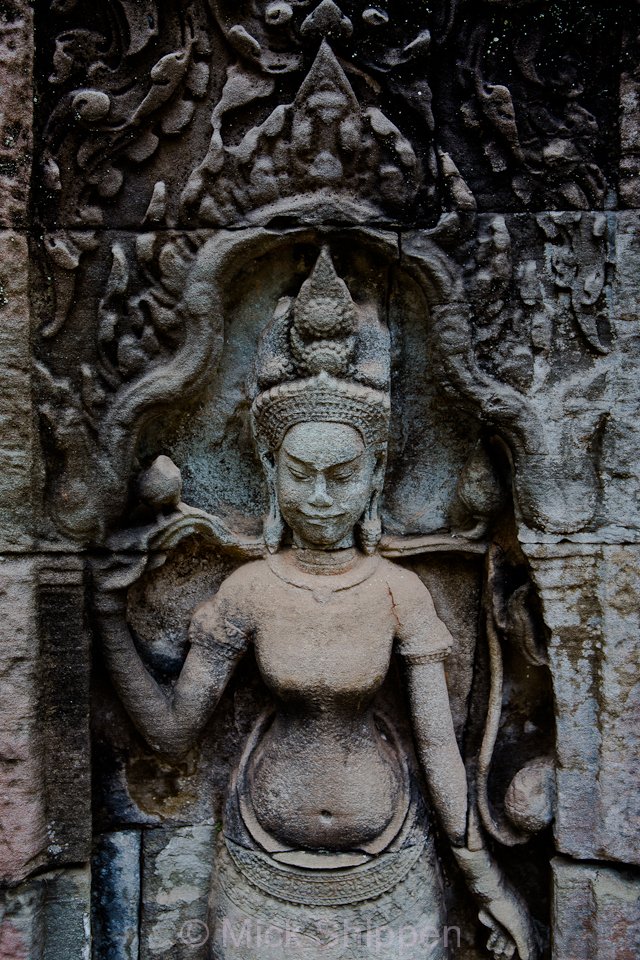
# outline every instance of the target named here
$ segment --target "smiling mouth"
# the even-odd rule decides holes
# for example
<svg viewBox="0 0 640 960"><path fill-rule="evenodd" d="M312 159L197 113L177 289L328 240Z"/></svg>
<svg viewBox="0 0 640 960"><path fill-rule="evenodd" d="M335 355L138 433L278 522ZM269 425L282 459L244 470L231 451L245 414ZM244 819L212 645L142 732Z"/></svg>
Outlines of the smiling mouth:
<svg viewBox="0 0 640 960"><path fill-rule="evenodd" d="M328 521L340 519L343 515L342 513L322 515L320 514L312 514L304 511L299 511L302 517L309 522L314 523L323 523Z"/></svg>

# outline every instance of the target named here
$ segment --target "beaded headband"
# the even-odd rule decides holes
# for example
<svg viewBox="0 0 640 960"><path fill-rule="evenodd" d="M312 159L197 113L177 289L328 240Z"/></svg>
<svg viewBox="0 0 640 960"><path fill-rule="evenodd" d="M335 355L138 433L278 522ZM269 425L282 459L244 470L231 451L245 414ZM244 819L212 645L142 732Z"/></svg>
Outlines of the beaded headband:
<svg viewBox="0 0 640 960"><path fill-rule="evenodd" d="M361 385L338 380L322 371L317 377L282 384L260 394L253 404L252 413L255 437L261 450L278 451L289 428L301 422L328 422L345 423L357 429L367 446L380 447L386 443L389 428L390 400L387 394Z"/></svg>

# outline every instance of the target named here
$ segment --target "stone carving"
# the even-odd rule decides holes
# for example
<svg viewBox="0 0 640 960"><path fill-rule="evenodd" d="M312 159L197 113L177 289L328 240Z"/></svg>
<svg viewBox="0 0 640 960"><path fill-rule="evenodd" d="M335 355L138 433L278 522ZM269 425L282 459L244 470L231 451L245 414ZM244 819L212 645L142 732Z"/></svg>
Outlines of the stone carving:
<svg viewBox="0 0 640 960"><path fill-rule="evenodd" d="M524 960L536 956L535 936L522 901L506 881L483 842L454 733L443 665L454 640L437 616L428 590L415 575L378 556L382 531L380 509L389 425L389 331L379 317L354 301L325 247L296 297L282 300L263 334L256 364L252 424L271 499L264 530L267 556L237 570L192 616L189 654L171 695L158 686L136 651L125 620L127 589L153 557L148 548L167 543L138 529L138 554L119 553L95 566L96 603L105 655L115 684L135 724L155 749L176 757L187 751L208 721L238 662L251 645L273 702L248 739L230 785L212 895L213 957L241 956L222 932L242 929L248 918L284 928L293 922L296 943L289 955L321 955L327 946L326 919L364 928L373 911L379 927L399 922L434 931L444 928L444 904L433 846L433 814L426 815L414 764L392 717L379 712L374 701L395 653L403 664L419 768L428 785L431 804L464 877L480 903L480 918L490 929L488 948L496 957L517 954ZM140 481L140 494L156 507L174 508L181 487L172 465L162 460ZM367 943L343 948L336 956L369 956ZM445 957L445 945L439 941L431 955Z"/></svg>
<svg viewBox="0 0 640 960"><path fill-rule="evenodd" d="M0 407L2 674L0 758L0 957L93 957L108 960L446 956L621 960L637 940L637 759L638 415L638 3L591 0L442 0L427 4L347 0L61 0L0 3L3 103L0 113L0 301L3 389Z"/></svg>
<svg viewBox="0 0 640 960"><path fill-rule="evenodd" d="M157 152L166 148L167 138L205 137L208 118L198 116L197 104L208 94L211 51L204 25L206 18L199 5L171 10L162 38L175 40L175 49L152 61L158 46L159 13L151 3L146 19L128 4L108 4L99 30L68 29L58 36L50 82L62 92L44 135L43 179L48 193L43 197L45 214L57 212L68 226L84 227L102 224L125 197L133 204L135 223L224 223L281 199L348 181L358 186L350 194L390 218L406 214L422 180L429 202L435 200L437 179L447 175L431 143L434 122L430 112L431 92L426 81L404 78L401 68L427 56L433 34L443 40L449 20L425 13L424 28L409 36L404 19L367 6L358 15L363 67L382 77L392 74L391 87L420 116L419 158L395 123L370 101L378 80L359 86L370 104L362 106L334 51L354 30L351 22L331 0L324 0L313 9L304 11L305 5L267 4L256 14L272 45L256 40L255 11L224 10L224 5L212 5L225 35L242 61L228 67L227 81L211 120L214 132L209 151L180 191L171 171L161 175ZM78 236L58 233L49 251L56 268L74 269ZM300 90L292 103L274 77L302 71ZM140 190L129 191L126 179L141 177L148 183L146 208L140 208ZM120 15L128 22L130 42L125 43L115 24ZM131 75L131 82L124 94L113 77ZM142 58L147 65L147 77L136 67ZM120 64L117 72L106 65L115 57ZM316 221L324 211L316 196ZM246 120L264 110L261 122ZM311 60L300 52L300 44L309 49ZM207 191L211 180L217 180L211 197ZM356 219L372 215L366 207Z"/></svg>
<svg viewBox="0 0 640 960"><path fill-rule="evenodd" d="M192 0L186 7L171 1L161 13L152 0L143 8L126 0L109 0L93 28L87 30L76 4L53 5L61 21L44 96L47 106L40 205L50 229L91 227L110 222L199 226L255 217L256 207L263 210L262 221L284 215L275 201L349 180L352 198L375 207L375 218L433 221L442 210L487 200L477 170L478 145L491 172L510 186L505 193L508 209L529 204L539 209L603 207L610 177L602 124L614 106L599 99L598 82L606 87L606 66L593 46L591 19L578 17L577 28L564 13L531 4L492 3L490 11L450 1L417 12L400 2L383 6L321 2L233 4ZM614 37L618 19L596 15L600 37ZM463 198L450 196L450 169L455 170ZM309 206L306 215L321 220L324 206ZM75 238L61 243L75 257ZM212 93L211 63L217 65L216 88ZM335 201L343 220L352 214ZM229 45L223 54L217 29ZM211 115L206 98L218 101ZM60 268L62 247L52 262ZM222 86L221 66L228 77Z"/></svg>
<svg viewBox="0 0 640 960"><path fill-rule="evenodd" d="M225 0L210 0L210 4L228 40L239 54L268 73L277 74L299 70L304 62L305 43L327 39L340 50L348 53L353 60L381 73L399 68L419 58L429 50L433 34L439 41L445 38L456 7L456 0L446 0L435 13L427 8L416 12L408 23L401 5L378 5L363 3L336 3L332 0L297 3L278 2L230 3Z"/></svg>
<svg viewBox="0 0 640 960"><path fill-rule="evenodd" d="M590 56L579 58L573 53L574 45L581 42L589 46L589 35L594 29L593 17L567 16L566 11L552 5L504 1L491 4L509 11L509 17L497 9L493 15L469 20L466 53L460 64L460 78L469 98L463 103L463 115L466 126L480 136L484 153L493 173L509 175L514 196L523 203L537 206L541 199L547 209L576 209L601 208L605 200L607 184L602 162L598 162L599 121L586 104L593 60ZM607 32L615 26L606 14L601 19L600 28Z"/></svg>
<svg viewBox="0 0 640 960"><path fill-rule="evenodd" d="M238 145L224 146L221 132L228 113L269 92L270 87L235 67L230 68L226 86L212 118L214 134L207 156L191 177L182 196L186 211L202 223L223 224L242 218L267 222L279 214L317 221L333 216L357 222L407 210L416 195L420 181L419 162L409 142L378 108L362 109L340 64L325 40L292 105L280 106L260 125L251 129Z"/></svg>
<svg viewBox="0 0 640 960"><path fill-rule="evenodd" d="M162 11L154 0L140 4L108 0L89 29L84 21L72 26L76 3L53 4L52 15L72 21L57 36L48 82L48 96L58 89L60 99L52 107L44 137L47 145L42 158L45 209L62 210L68 222L82 228L99 226L104 220L104 207L121 193L125 178L123 166L147 164L154 156L163 137L177 137L192 124L196 103L207 94L210 74L210 47L205 27L206 21L197 4L173 5ZM151 223L157 215L158 196L164 189L159 181L138 218L141 224L147 208ZM120 83L123 76L129 77L129 83ZM139 71L141 61L147 69Z"/></svg>
<svg viewBox="0 0 640 960"><path fill-rule="evenodd" d="M44 364L39 366L43 398L41 411L51 431L63 466L54 483L55 514L58 525L72 538L99 540L121 514L126 503L128 479L138 434L146 418L187 391L196 391L206 378L221 348L220 279L229 267L228 256L237 252L233 237L198 244L182 237L167 240L161 235L145 235L137 243L138 255L148 266L147 288L136 294L130 290L131 270L124 248L116 243L112 251L112 266L100 305L96 361L81 366L79 381L55 376ZM244 237L244 256L251 256L256 246Z"/></svg>
<svg viewBox="0 0 640 960"><path fill-rule="evenodd" d="M482 417L505 433L515 459L515 479L518 507L525 523L557 533L582 529L592 521L597 503L596 465L593 453L596 438L609 410L607 346L610 335L604 307L606 249L605 217L558 213L539 216L538 225L545 237L546 283L541 281L536 260L529 259L514 267L510 231L502 216L488 221L479 241L474 281L475 324L471 311L456 309L442 312L438 319L438 336L444 373L453 389L480 406ZM570 363L565 348L567 332L578 329L585 347L574 346ZM549 404L563 413L558 420L548 417ZM559 350L563 353L562 372L558 376Z"/></svg>
<svg viewBox="0 0 640 960"><path fill-rule="evenodd" d="M126 508L130 476L138 439L147 422L179 397L199 396L209 381L225 344L224 304L233 294L233 281L255 258L269 254L278 248L278 235L257 229L209 235L203 232L189 234L158 232L111 244L110 267L97 307L98 326L94 345L87 342L86 330L81 334L85 342L81 359L72 365L57 364L50 345L73 335L55 314L42 325L41 360L37 367L41 414L47 430L51 463L48 497L57 526L74 540L101 543L119 522ZM452 215L423 239L422 252L411 265L428 303L438 304L444 297L456 302L464 296L458 269L439 243L441 235L459 236L462 219ZM367 244L393 254L394 246L388 234L369 232ZM308 243L313 234L291 229L281 249L289 251L294 243ZM255 549L216 522L219 536L228 544L242 541L241 549Z"/></svg>

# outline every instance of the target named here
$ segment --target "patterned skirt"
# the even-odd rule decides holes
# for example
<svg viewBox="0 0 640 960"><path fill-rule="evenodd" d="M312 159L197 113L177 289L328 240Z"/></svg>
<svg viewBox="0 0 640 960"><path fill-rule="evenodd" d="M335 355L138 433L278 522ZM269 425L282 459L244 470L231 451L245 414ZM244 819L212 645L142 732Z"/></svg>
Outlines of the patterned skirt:
<svg viewBox="0 0 640 960"><path fill-rule="evenodd" d="M421 799L415 796L401 832L389 849L361 865L337 869L304 869L279 862L257 845L233 810L218 844L214 885L210 904L211 960L447 960L444 896L434 845Z"/></svg>

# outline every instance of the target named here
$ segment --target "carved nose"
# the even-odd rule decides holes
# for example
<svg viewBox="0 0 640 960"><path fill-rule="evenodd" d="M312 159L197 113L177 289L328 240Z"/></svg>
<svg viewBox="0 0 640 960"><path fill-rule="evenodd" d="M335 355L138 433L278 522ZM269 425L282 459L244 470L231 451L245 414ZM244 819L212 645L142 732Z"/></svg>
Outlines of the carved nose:
<svg viewBox="0 0 640 960"><path fill-rule="evenodd" d="M320 474L316 479L314 486L313 492L308 501L312 506L326 507L330 506L333 502L327 491L325 478Z"/></svg>
<svg viewBox="0 0 640 960"><path fill-rule="evenodd" d="M353 25L351 20L343 14L340 8L331 0L324 0L309 14L302 24L300 33L304 36L315 36L326 38L330 36L337 37L350 37L353 32Z"/></svg>

